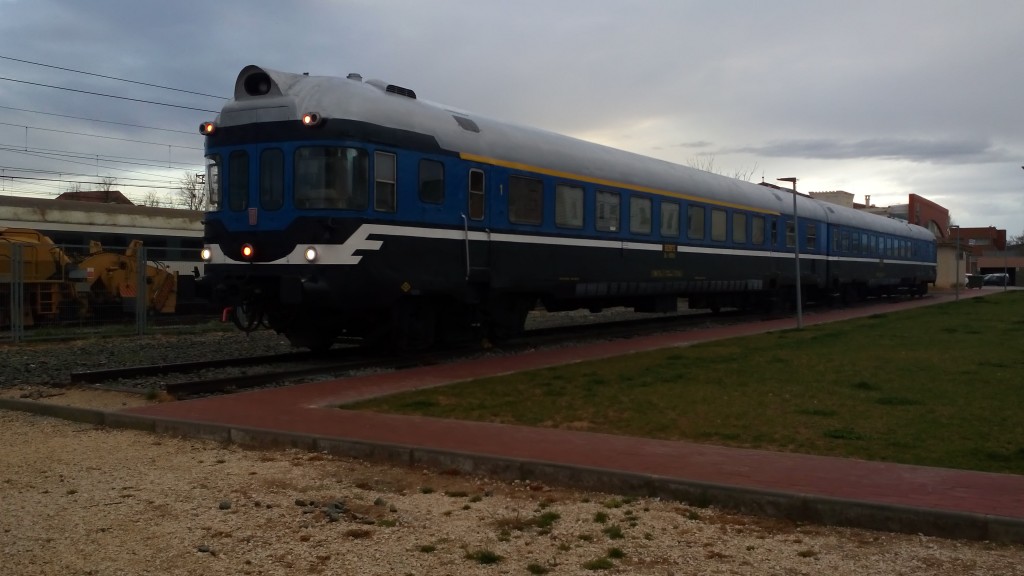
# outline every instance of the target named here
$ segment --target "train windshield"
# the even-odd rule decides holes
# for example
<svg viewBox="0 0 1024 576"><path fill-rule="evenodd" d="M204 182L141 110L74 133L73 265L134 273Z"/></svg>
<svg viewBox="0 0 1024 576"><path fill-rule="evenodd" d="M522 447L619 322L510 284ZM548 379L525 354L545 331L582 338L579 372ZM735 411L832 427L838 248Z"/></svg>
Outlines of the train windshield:
<svg viewBox="0 0 1024 576"><path fill-rule="evenodd" d="M327 147L303 147L296 150L295 159L294 202L299 209L337 209L366 210L368 203L369 177L369 164L367 151L354 148Z"/></svg>

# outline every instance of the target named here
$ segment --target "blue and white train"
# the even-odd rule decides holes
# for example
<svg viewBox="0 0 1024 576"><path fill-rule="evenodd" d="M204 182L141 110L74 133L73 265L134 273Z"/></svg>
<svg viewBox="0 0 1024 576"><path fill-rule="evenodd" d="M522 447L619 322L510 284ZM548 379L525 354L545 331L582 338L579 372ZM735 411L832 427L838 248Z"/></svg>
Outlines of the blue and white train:
<svg viewBox="0 0 1024 576"><path fill-rule="evenodd" d="M218 299L247 330L261 322L286 335L297 346L326 350L339 337L358 337L411 349L475 333L498 338L522 331L527 313L539 304L551 311L629 306L639 311L671 311L681 297L693 308L747 307L792 298L797 282L793 253L799 243L801 293L809 300L838 294L858 297L896 293L924 294L936 278L936 238L925 228L796 195L799 231L794 229L793 194L536 129L504 123L421 100L413 90L352 74L345 78L299 75L250 66L239 72L232 99L213 122L204 123L210 207L205 217L206 273Z"/></svg>

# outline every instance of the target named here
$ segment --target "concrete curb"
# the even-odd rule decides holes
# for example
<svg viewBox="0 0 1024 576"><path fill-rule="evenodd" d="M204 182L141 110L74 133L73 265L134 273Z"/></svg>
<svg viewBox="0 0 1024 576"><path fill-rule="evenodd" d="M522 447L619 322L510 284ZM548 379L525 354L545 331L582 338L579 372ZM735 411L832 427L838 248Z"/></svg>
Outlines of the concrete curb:
<svg viewBox="0 0 1024 576"><path fill-rule="evenodd" d="M926 535L954 539L1018 543L1024 542L1024 519L883 504L700 482L611 470L400 445L292 433L263 429L140 416L131 414L50 404L31 400L0 398L0 408L84 423L235 444L243 447L284 449L289 448L406 466L421 466L438 470L454 470L464 474L484 475L506 481L529 480L562 487L685 502L698 507L714 506L734 512L827 525Z"/></svg>

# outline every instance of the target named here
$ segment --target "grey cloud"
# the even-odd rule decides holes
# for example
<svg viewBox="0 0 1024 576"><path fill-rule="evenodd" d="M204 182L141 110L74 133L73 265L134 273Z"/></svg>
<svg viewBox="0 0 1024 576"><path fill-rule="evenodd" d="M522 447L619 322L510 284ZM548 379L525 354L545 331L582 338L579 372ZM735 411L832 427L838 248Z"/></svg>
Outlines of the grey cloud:
<svg viewBox="0 0 1024 576"><path fill-rule="evenodd" d="M837 160L868 159L903 160L919 162L970 164L1003 162L1015 157L1006 151L996 147L989 141L982 139L925 139L876 138L851 141L828 139L801 139L779 140L756 146L749 146L730 149L723 152L752 154L765 157Z"/></svg>

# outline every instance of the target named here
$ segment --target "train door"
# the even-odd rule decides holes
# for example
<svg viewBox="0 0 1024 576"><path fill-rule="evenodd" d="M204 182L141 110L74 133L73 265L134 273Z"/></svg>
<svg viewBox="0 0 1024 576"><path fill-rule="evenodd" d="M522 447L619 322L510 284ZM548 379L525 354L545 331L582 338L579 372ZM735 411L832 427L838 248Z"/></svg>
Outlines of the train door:
<svg viewBox="0 0 1024 576"><path fill-rule="evenodd" d="M489 183L486 172L480 167L472 167L469 171L467 183L467 203L464 219L466 265L467 280L471 281L485 278L489 276L491 260L490 233L488 229L488 219L487 215L493 195L487 193Z"/></svg>

